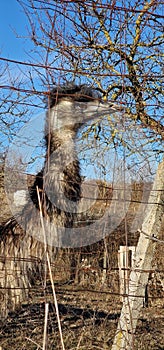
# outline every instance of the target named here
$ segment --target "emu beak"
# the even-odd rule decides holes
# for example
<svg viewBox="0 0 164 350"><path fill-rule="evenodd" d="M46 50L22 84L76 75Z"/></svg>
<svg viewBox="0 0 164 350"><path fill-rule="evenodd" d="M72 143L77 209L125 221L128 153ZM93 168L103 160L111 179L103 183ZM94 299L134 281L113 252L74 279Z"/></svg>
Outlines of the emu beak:
<svg viewBox="0 0 164 350"><path fill-rule="evenodd" d="M98 107L97 111L100 116L102 112L102 116L103 115L110 113L122 112L125 109L122 106L118 105L115 103L107 101L100 101L98 105Z"/></svg>
<svg viewBox="0 0 164 350"><path fill-rule="evenodd" d="M93 120L100 117L106 116L109 114L122 112L123 111L123 107L111 102L107 101L94 100L92 103L84 104L85 107L83 111L82 110L82 114L80 113L78 114L77 112L77 117L79 117L79 120L84 122L89 120Z"/></svg>
<svg viewBox="0 0 164 350"><path fill-rule="evenodd" d="M109 109L109 111L117 112L122 111L124 110L123 106L118 105L115 103L107 101L103 102L100 102L102 106L102 109L104 105L106 105L106 109Z"/></svg>

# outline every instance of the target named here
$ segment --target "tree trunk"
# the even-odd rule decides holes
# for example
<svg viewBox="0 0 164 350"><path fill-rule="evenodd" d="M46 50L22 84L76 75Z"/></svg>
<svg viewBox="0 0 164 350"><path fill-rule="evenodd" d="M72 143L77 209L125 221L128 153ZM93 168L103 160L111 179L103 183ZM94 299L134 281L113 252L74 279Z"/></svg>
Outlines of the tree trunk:
<svg viewBox="0 0 164 350"><path fill-rule="evenodd" d="M147 285L149 273L156 244L161 244L158 241L164 210L164 208L162 204L164 199L164 159L163 162L159 165L153 187L149 197L147 208L145 213L145 217L140 234L140 237L137 245L134 265L130 274L129 283L129 289L124 301L113 345L111 350L127 350L134 349L134 336L141 308L142 308L146 285Z"/></svg>

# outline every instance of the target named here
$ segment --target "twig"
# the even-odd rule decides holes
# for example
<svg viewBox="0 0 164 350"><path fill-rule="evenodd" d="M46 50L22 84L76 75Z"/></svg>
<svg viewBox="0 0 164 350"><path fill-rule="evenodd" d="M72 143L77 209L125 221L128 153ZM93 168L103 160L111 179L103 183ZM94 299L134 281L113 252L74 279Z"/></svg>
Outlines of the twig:
<svg viewBox="0 0 164 350"><path fill-rule="evenodd" d="M24 338L28 340L37 346L37 349L42 349L42 347L37 343L28 337L26 337Z"/></svg>
<svg viewBox="0 0 164 350"><path fill-rule="evenodd" d="M45 305L45 316L44 329L43 344L43 350L46 350L46 346L47 332L48 315L49 309L49 305L47 302Z"/></svg>

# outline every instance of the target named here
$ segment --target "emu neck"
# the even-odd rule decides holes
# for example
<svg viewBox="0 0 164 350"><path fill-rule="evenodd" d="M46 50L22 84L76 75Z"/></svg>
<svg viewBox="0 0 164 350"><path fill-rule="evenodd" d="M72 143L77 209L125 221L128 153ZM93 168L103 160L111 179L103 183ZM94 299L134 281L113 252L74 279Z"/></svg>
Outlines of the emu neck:
<svg viewBox="0 0 164 350"><path fill-rule="evenodd" d="M49 153L47 156L47 161L45 175L45 190L49 198L53 205L59 209L69 212L71 204L69 203L79 201L80 197L80 192L81 180L80 173L79 162L77 158L76 149L74 140L76 133L72 130L65 129L61 129L56 132L52 132L47 140L47 148L49 149Z"/></svg>
<svg viewBox="0 0 164 350"><path fill-rule="evenodd" d="M75 145L75 141L76 133L74 130L70 130L70 128L63 128L53 132L52 130L46 137L47 155L50 155L55 151L61 147L63 147L65 153L70 152L70 151L76 154ZM69 151L67 147L69 143L71 149Z"/></svg>

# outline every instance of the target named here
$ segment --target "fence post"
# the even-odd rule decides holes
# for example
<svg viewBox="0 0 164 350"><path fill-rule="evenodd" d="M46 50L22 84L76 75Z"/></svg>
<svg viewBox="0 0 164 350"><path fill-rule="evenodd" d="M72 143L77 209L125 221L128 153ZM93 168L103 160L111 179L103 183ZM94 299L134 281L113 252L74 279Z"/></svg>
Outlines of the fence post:
<svg viewBox="0 0 164 350"><path fill-rule="evenodd" d="M120 248L118 252L118 258L119 276L120 290L121 300L124 301L124 296L127 295L128 295L129 283L129 278L130 270L134 263L135 259L135 253L136 247L134 246L120 246Z"/></svg>

